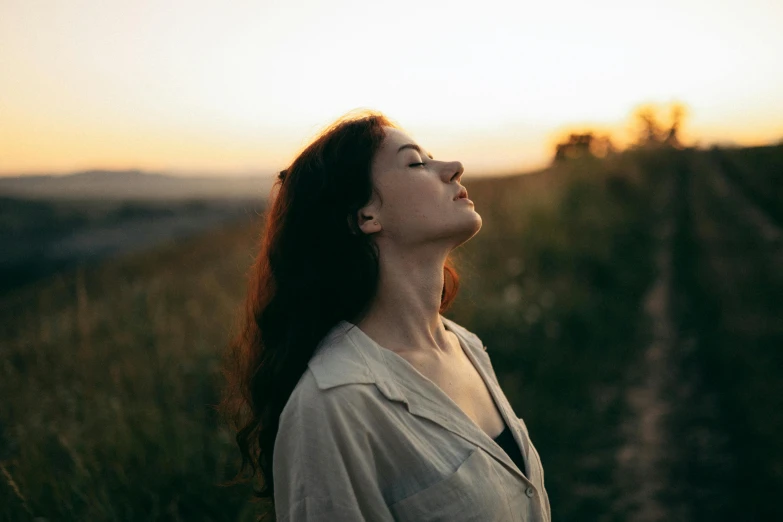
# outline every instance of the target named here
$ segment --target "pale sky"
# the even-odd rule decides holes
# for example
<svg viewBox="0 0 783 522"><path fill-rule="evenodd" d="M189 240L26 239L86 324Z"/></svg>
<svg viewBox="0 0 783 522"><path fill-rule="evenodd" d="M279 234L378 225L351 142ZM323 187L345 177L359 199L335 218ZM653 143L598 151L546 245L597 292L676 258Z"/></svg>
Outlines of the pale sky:
<svg viewBox="0 0 783 522"><path fill-rule="evenodd" d="M368 108L384 112L438 159L458 159L465 165L465 176L529 170L546 166L553 154L553 145L566 131L592 128L609 132L621 143L633 109L646 102L665 107L674 101L688 106L683 139L709 143L763 144L783 140L783 0L618 0L531 2L485 0L473 2L403 0L388 2L333 0L326 1L0 0L0 175L67 172L97 168L236 174L279 171L326 125L351 109Z"/></svg>

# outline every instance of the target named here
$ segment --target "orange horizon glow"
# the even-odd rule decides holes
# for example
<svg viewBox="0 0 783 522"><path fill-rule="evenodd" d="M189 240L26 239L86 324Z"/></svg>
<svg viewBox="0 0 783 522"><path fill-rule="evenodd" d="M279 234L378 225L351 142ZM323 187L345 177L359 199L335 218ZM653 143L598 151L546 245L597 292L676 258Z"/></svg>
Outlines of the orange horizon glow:
<svg viewBox="0 0 783 522"><path fill-rule="evenodd" d="M467 174L485 175L525 172L549 165L556 143L569 133L590 130L608 134L617 146L629 143L632 112L640 105L655 104L664 112L670 103L681 103L687 110L680 136L684 144L749 146L780 143L783 136L783 69L777 66L777 50L783 49L783 4L764 0L715 2L666 0L647 7L617 0L534 6L489 1L470 11L445 2L399 2L392 6L348 2L271 2L216 4L205 2L108 3L88 0L47 5L11 0L0 4L0 63L8 73L0 82L0 175L58 174L97 169L221 175L268 174L283 169L319 130L344 113L361 108L383 111L437 157L462 160Z"/></svg>

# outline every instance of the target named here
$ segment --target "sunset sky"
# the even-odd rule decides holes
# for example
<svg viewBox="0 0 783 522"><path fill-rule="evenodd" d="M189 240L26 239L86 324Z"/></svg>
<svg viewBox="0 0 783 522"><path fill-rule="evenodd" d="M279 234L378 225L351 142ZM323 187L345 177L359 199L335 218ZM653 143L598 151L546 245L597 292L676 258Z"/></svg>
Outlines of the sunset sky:
<svg viewBox="0 0 783 522"><path fill-rule="evenodd" d="M357 108L377 109L394 119L438 159L460 159L467 175L525 171L545 166L553 155L553 145L566 131L592 128L612 133L618 143L627 138L632 109L647 102L663 107L675 101L688 107L683 138L708 143L764 144L783 140L783 3L779 0L712 0L511 2L397 1L168 1L0 0L0 175L60 173L99 168L231 175L281 170L318 131L340 115Z"/></svg>

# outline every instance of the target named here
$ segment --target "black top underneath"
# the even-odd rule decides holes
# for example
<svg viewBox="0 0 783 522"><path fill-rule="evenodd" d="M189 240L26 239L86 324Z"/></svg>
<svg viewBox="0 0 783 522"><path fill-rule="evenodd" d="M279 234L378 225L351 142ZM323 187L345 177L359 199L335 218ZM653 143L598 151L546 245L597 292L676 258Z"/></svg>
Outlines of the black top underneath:
<svg viewBox="0 0 783 522"><path fill-rule="evenodd" d="M512 459L523 474L525 474L525 468L523 458L519 446L513 437L511 430L506 425L503 431L498 436L493 439Z"/></svg>

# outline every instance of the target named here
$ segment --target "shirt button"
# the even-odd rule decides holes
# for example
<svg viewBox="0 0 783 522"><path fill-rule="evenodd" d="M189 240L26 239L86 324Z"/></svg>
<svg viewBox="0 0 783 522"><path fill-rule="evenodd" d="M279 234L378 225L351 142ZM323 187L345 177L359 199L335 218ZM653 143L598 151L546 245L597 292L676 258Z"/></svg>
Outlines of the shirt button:
<svg viewBox="0 0 783 522"><path fill-rule="evenodd" d="M528 497L532 498L534 493L534 492L533 488L529 486L529 487L526 488L525 493Z"/></svg>

